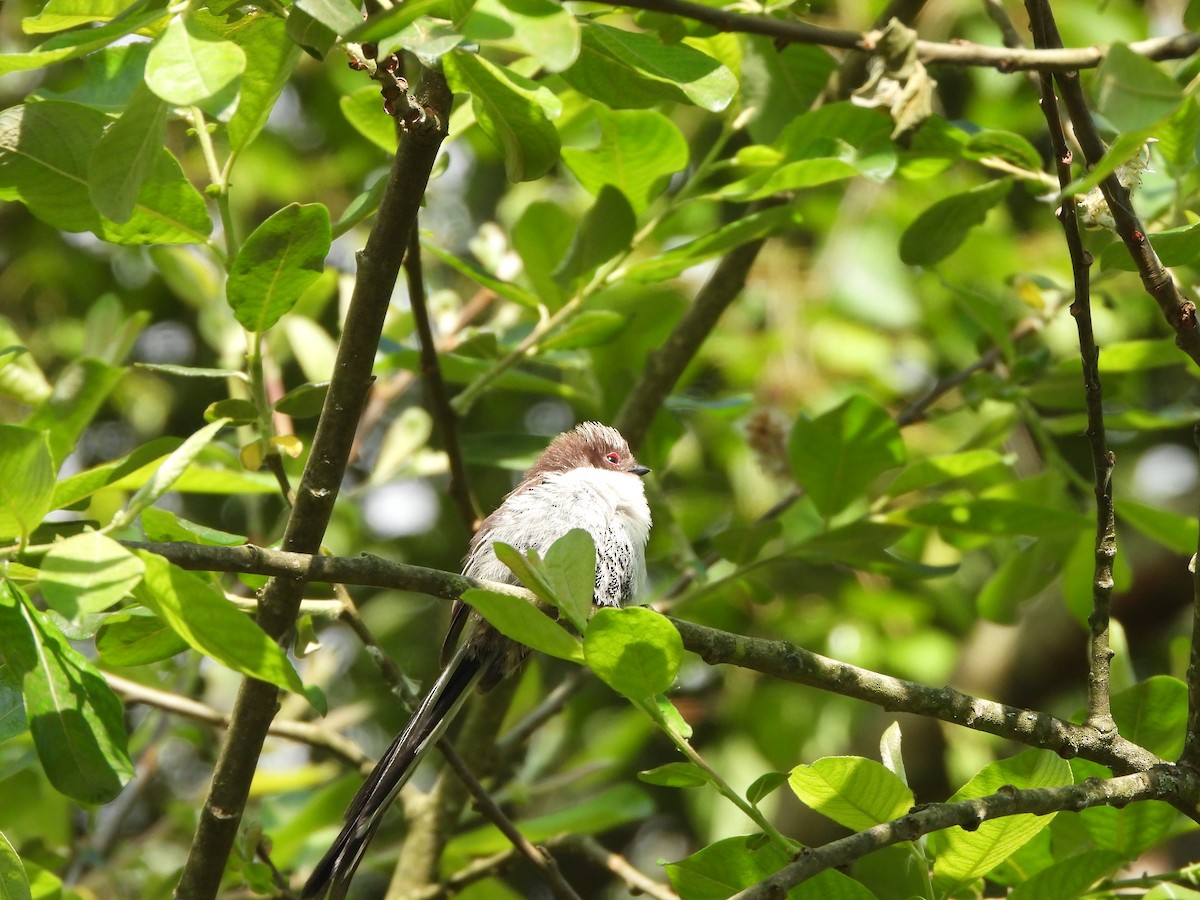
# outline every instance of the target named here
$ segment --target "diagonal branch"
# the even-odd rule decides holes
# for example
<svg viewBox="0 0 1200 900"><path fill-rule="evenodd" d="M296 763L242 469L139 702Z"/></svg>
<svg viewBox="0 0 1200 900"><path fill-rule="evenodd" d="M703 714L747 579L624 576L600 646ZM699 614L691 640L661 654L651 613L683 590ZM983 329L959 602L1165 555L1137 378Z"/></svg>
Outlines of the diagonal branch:
<svg viewBox="0 0 1200 900"><path fill-rule="evenodd" d="M731 900L768 900L785 896L789 889L828 869L845 866L879 849L898 843L915 840L926 834L956 826L973 831L986 821L1022 814L1047 815L1063 811L1076 812L1096 806L1122 806L1135 801L1195 795L1200 788L1200 779L1195 773L1172 766L1162 765L1146 771L1104 780L1088 779L1079 784L1022 790L1009 787L986 797L949 803L939 803L916 809L904 816L810 850L804 850L796 860L767 879L735 895Z"/></svg>
<svg viewBox="0 0 1200 900"><path fill-rule="evenodd" d="M1096 535L1093 577L1093 610L1090 616L1088 703L1087 723L1103 734L1115 733L1116 726L1110 709L1110 621L1114 560L1117 552L1112 484L1115 457L1107 446L1104 420L1102 386L1098 367L1099 351L1093 330L1090 297L1090 267L1093 257L1084 249L1073 197L1066 197L1058 212L1071 262L1074 282L1074 298L1070 309L1076 323L1082 363L1088 424L1086 431L1094 469L1096 506ZM1052 75L1042 71L1039 75L1042 109L1050 136L1060 188L1065 188L1072 181L1071 158L1060 116ZM1026 0L1036 47L1049 46L1053 17L1046 0Z"/></svg>
<svg viewBox="0 0 1200 900"><path fill-rule="evenodd" d="M372 364L400 264L397 248L406 247L436 155L444 138L452 97L440 72L424 70L421 90L429 111L413 128L403 131L374 226L358 259L358 275L338 350L333 378L284 534L283 548L312 555L319 550L342 480L362 407L370 386ZM194 838L174 896L180 900L210 900L216 896L235 839L264 740L278 706L278 689L272 685L246 678L241 685ZM303 577L274 577L264 590L256 619L267 634L280 641L292 628L306 583Z"/></svg>

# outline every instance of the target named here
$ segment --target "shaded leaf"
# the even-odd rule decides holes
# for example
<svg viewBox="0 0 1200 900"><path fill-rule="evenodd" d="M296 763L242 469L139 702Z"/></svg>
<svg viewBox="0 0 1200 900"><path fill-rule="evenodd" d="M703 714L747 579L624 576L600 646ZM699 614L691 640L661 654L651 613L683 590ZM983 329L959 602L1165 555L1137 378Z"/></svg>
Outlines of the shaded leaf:
<svg viewBox="0 0 1200 900"><path fill-rule="evenodd" d="M1008 179L1000 179L938 201L919 215L902 234L899 248L901 260L910 265L929 266L941 261L960 246L970 229L984 221L988 212L1005 198L1011 189L1013 183Z"/></svg>

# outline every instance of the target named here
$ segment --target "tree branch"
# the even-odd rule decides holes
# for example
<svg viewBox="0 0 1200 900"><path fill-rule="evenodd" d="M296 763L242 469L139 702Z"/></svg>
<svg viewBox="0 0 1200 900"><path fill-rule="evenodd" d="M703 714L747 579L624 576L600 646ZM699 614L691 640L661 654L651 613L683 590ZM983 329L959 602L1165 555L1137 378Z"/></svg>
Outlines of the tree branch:
<svg viewBox="0 0 1200 900"><path fill-rule="evenodd" d="M374 226L358 259L358 275L337 354L333 376L281 545L287 550L311 554L318 552L342 481L362 406L372 381L371 368L400 264L398 249L407 245L438 149L445 135L452 97L440 72L424 69L421 90L429 113L402 134ZM264 739L279 705L276 686L245 678L238 693L197 829L174 896L182 900L210 900L216 896L238 829ZM305 585L305 580L290 575L273 578L264 590L256 620L268 635L280 641L292 628Z"/></svg>
<svg viewBox="0 0 1200 900"><path fill-rule="evenodd" d="M1101 734L1091 727L1073 724L1048 714L974 697L949 687L938 688L889 676L830 659L789 643L739 635L671 618L683 639L684 647L711 664L730 664L868 702L886 710L913 713L1018 741L1025 745L1053 750L1064 758L1081 757L1101 764L1119 773L1142 771L1165 761L1122 737Z"/></svg>
<svg viewBox="0 0 1200 900"><path fill-rule="evenodd" d="M877 34L873 32L859 32L821 27L798 21L737 13L685 0L623 0L620 6L677 15L712 25L723 31L765 35L783 43L812 44L848 50L873 51ZM1106 48L1096 46L1083 48L1040 50L990 47L966 42L942 43L918 40L915 46L919 59L926 64L942 63L995 68L1003 72L1034 69L1066 71L1095 67L1105 58ZM1200 33L1183 33L1169 37L1149 39L1128 44L1129 50L1153 60L1186 58L1200 49Z"/></svg>
<svg viewBox="0 0 1200 900"><path fill-rule="evenodd" d="M1117 552L1114 508L1111 477L1116 460L1106 443L1102 388L1098 366L1099 352L1092 325L1089 270L1093 258L1083 247L1074 197L1067 197L1057 213L1063 228L1073 273L1074 297L1070 310L1076 322L1081 356L1088 424L1086 433L1093 463L1096 506L1096 532L1093 577L1093 610L1090 616L1088 703L1087 723L1103 734L1117 729L1110 709L1110 618L1114 560ZM1067 145L1050 74L1042 71L1039 76L1042 109L1050 136L1060 188L1065 189L1072 179L1072 155ZM1046 0L1027 0L1026 4L1034 34L1035 46L1049 47L1053 16Z"/></svg>
<svg viewBox="0 0 1200 900"><path fill-rule="evenodd" d="M911 712L1051 750L1066 758L1077 756L1102 764L1119 773L1145 770L1164 761L1153 754L1120 736L1104 736L1091 727L1074 724L1047 714L977 698L948 687L937 688L885 675L827 658L784 641L773 641L740 635L671 618L686 647L711 664L730 664L759 671L777 678L863 700L887 710ZM454 592L477 586L533 600L533 594L511 585L478 581L446 572L386 562L373 557L339 559L337 569L353 583L423 592L434 586L433 596L457 599ZM200 547L214 571L239 571L236 562L248 548ZM196 546L183 543L165 543L139 545L172 560L176 548ZM285 554L285 572L293 572L302 554ZM257 558L259 574L274 574L265 555ZM193 564L203 554L188 551ZM321 557L325 566L337 558Z"/></svg>
<svg viewBox="0 0 1200 900"><path fill-rule="evenodd" d="M883 847L915 839L932 832L956 826L973 831L986 821L1022 814L1046 815L1063 811L1077 812L1088 808L1107 805L1120 806L1136 801L1186 796L1194 798L1200 788L1200 775L1175 766L1161 765L1146 771L1104 780L1088 779L1081 783L1056 787L1019 790L1011 787L981 798L950 803L940 803L917 809L904 816L814 849L802 851L796 860L769 878L735 895L731 900L771 900L785 896L788 890L825 870L847 865Z"/></svg>

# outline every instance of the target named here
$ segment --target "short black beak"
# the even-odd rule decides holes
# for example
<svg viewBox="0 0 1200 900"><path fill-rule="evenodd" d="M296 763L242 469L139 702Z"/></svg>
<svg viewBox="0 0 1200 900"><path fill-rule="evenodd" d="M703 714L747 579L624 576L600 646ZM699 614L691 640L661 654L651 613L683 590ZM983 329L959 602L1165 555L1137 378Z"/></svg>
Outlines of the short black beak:
<svg viewBox="0 0 1200 900"><path fill-rule="evenodd" d="M644 476L652 471L649 467L638 465L633 467L630 471L634 474L640 476Z"/></svg>

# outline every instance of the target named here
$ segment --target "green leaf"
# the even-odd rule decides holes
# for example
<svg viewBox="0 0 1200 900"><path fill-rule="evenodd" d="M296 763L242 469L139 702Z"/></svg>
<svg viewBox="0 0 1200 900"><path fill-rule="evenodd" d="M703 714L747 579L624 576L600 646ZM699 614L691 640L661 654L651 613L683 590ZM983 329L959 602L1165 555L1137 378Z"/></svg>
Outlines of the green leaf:
<svg viewBox="0 0 1200 900"><path fill-rule="evenodd" d="M150 477L140 486L121 512L114 516L113 523L116 528L133 522L143 509L150 506L179 480L225 424L227 420L218 420L202 428L189 437L165 458Z"/></svg>
<svg viewBox="0 0 1200 900"><path fill-rule="evenodd" d="M1200 527L1197 518L1180 514L1173 511L1152 507L1123 497L1118 507L1118 518L1155 542L1179 554L1193 554L1196 550L1196 536Z"/></svg>
<svg viewBox="0 0 1200 900"><path fill-rule="evenodd" d="M242 17L229 24L209 23L212 29L241 48L247 59L254 61L242 74L236 111L229 120L227 130L230 152L239 153L260 133L300 58L300 46L288 39L286 23L274 15L260 11Z"/></svg>
<svg viewBox="0 0 1200 900"><path fill-rule="evenodd" d="M6 900L32 900L29 882L20 858L15 849L4 834L0 833L0 895Z"/></svg>
<svg viewBox="0 0 1200 900"><path fill-rule="evenodd" d="M166 455L180 445L180 439L167 437L156 439L144 444L123 458L101 465L61 480L55 486L51 509L67 508L74 505Z"/></svg>
<svg viewBox="0 0 1200 900"><path fill-rule="evenodd" d="M611 185L604 185L575 234L565 257L552 276L569 291L572 286L585 279L601 265L629 249L637 224L636 217L625 195Z"/></svg>
<svg viewBox="0 0 1200 900"><path fill-rule="evenodd" d="M462 594L462 600L474 608L500 633L528 647L555 657L582 664L584 658L579 640L535 606L522 598L480 589L471 589Z"/></svg>
<svg viewBox="0 0 1200 900"><path fill-rule="evenodd" d="M19 199L39 218L58 229L75 232L91 231L104 240L124 244L204 242L212 228L204 200L184 177L178 163L165 148L161 148L139 195L132 218L119 224L105 218L92 206L88 186L88 161L111 120L102 113L77 104L55 101L43 101L0 111L0 196Z"/></svg>
<svg viewBox="0 0 1200 900"><path fill-rule="evenodd" d="M580 396L580 391L571 384L511 367L494 380L495 387L509 390L551 395L570 399ZM492 368L493 362L487 359L481 359L454 354L444 354L439 357L444 381L450 384L467 384ZM400 349L387 354L386 361L391 367L416 371L421 371L420 355L417 350Z"/></svg>
<svg viewBox="0 0 1200 900"><path fill-rule="evenodd" d="M422 248L453 269L478 284L493 291L502 297L525 307L536 309L539 305L538 298L518 286L495 278L447 251L422 239Z"/></svg>
<svg viewBox="0 0 1200 900"><path fill-rule="evenodd" d="M457 51L443 57L443 67L449 84L456 93L470 93L476 119L481 128L501 152L508 181L517 182L537 179L550 170L558 160L560 147L558 134L551 121L561 113L561 102L549 89L508 69L499 67L475 54Z"/></svg>
<svg viewBox="0 0 1200 900"><path fill-rule="evenodd" d="M1059 199L1086 194L1120 166L1128 163L1142 152L1148 139L1156 129L1153 125L1137 130L1123 133L1109 145L1100 161L1090 168L1085 176L1073 181L1060 191Z"/></svg>
<svg viewBox="0 0 1200 900"><path fill-rule="evenodd" d="M335 33L342 35L348 35L364 24L362 14L352 0L298 0L294 5Z"/></svg>
<svg viewBox="0 0 1200 900"><path fill-rule="evenodd" d="M305 694L304 686L284 651L247 615L236 608L209 582L196 575L173 566L161 557L146 551L137 551L146 567L142 582L134 591L135 597L166 623L192 648L237 672L300 694Z"/></svg>
<svg viewBox="0 0 1200 900"><path fill-rule="evenodd" d="M625 609L599 608L593 616L586 631L583 650L588 666L610 687L633 700L648 698L666 691L674 681L682 660L682 641L677 631L665 617L645 607L634 607Z"/></svg>
<svg viewBox="0 0 1200 900"><path fill-rule="evenodd" d="M729 69L711 57L683 43L666 44L647 34L631 32L584 19L580 54L574 65L562 72L563 79L581 93L613 108L646 108L667 100L693 104L713 112L724 110L737 91L737 79Z"/></svg>
<svg viewBox="0 0 1200 900"><path fill-rule="evenodd" d="M360 134L382 150L388 153L394 153L397 145L396 121L384 111L382 99L378 87L371 85L339 97L339 106L344 117ZM405 4L395 9L405 9L409 4Z"/></svg>
<svg viewBox="0 0 1200 900"><path fill-rule="evenodd" d="M1061 574L1063 561L1069 552L1074 538L1074 532L1067 532L1065 536L1047 536L1004 556L998 568L979 593L976 602L979 615L991 621L1004 624L1016 622L1021 605L1042 591Z"/></svg>
<svg viewBox="0 0 1200 900"><path fill-rule="evenodd" d="M985 821L974 831L968 832L957 826L929 836L934 858L934 882L940 891L947 893L974 883L1013 854L1053 820L1054 814L1042 816L1024 814ZM950 802L987 796L1007 785L1020 789L1052 787L1073 783L1070 766L1057 755L1042 750L1027 750L1014 757L988 765L950 798Z"/></svg>
<svg viewBox="0 0 1200 900"><path fill-rule="evenodd" d="M46 433L18 426L0 424L0 537L25 539L52 508L55 482L55 474Z"/></svg>
<svg viewBox="0 0 1200 900"><path fill-rule="evenodd" d="M682 788L699 787L707 784L712 780L706 771L691 763L683 762L674 762L649 770L642 771L637 774L638 779L646 783L667 787Z"/></svg>
<svg viewBox="0 0 1200 900"><path fill-rule="evenodd" d="M563 148L561 158L587 191L598 195L604 185L612 185L624 195L636 213L642 213L665 187L670 176L688 165L688 144L677 126L661 113L651 110L610 110L596 105L595 115L599 129L599 142L593 149Z"/></svg>
<svg viewBox="0 0 1200 900"><path fill-rule="evenodd" d="M1184 99L1181 88L1160 65L1135 53L1122 43L1112 43L1096 72L1095 91L1097 110L1121 132L1129 132L1154 125L1174 113Z"/></svg>
<svg viewBox="0 0 1200 900"><path fill-rule="evenodd" d="M296 418L309 418L317 416L321 413L328 392L329 382L313 383L309 382L293 388L273 404L273 408L279 413Z"/></svg>
<svg viewBox="0 0 1200 900"><path fill-rule="evenodd" d="M860 757L824 757L809 765L799 765L790 772L788 782L796 796L809 807L849 829L858 831L896 819L908 812L914 804L912 792L898 777L878 762Z"/></svg>
<svg viewBox="0 0 1200 900"><path fill-rule="evenodd" d="M666 864L665 868L675 891L686 900L725 900L737 892L753 885L775 873L790 861L787 855L773 843L761 843L761 835L747 835L722 839L677 862Z"/></svg>
<svg viewBox="0 0 1200 900"><path fill-rule="evenodd" d="M39 584L47 604L69 620L76 621L81 617L101 612L127 596L141 579L144 568L140 560L114 540L96 532L86 532L54 544L44 558L39 575Z"/></svg>
<svg viewBox="0 0 1200 900"><path fill-rule="evenodd" d="M204 421L213 422L223 418L230 425L248 425L258 422L258 410L253 401L243 398L225 398L209 405L204 412Z"/></svg>
<svg viewBox="0 0 1200 900"><path fill-rule="evenodd" d="M126 746L123 706L101 676L33 606L22 591L6 579L0 586L0 654L21 682L26 713L38 756L49 780L58 792L84 803L104 803L114 798L134 773Z"/></svg>
<svg viewBox="0 0 1200 900"><path fill-rule="evenodd" d="M901 261L909 265L930 266L944 259L960 246L970 229L984 222L987 213L1007 196L1012 186L1012 181L1006 177L938 201L919 215L905 230L901 237L899 249Z"/></svg>
<svg viewBox="0 0 1200 900"><path fill-rule="evenodd" d="M116 39L156 24L169 14L161 5L138 0L107 24L92 28L86 28L55 36L35 50L22 53L0 53L0 75L44 67L82 56L105 47Z"/></svg>
<svg viewBox="0 0 1200 900"><path fill-rule="evenodd" d="M904 445L894 421L883 409L862 395L856 395L829 411L813 419L802 416L795 422L788 441L788 453L794 475L805 488L820 512L827 517L839 511L860 497L879 474L905 462Z"/></svg>
<svg viewBox="0 0 1200 900"><path fill-rule="evenodd" d="M371 14L344 34L347 40L357 42L381 41L394 36L423 16L432 15L448 18L452 17L447 0L407 0L403 4ZM377 97L379 92L375 89Z"/></svg>
<svg viewBox="0 0 1200 900"><path fill-rule="evenodd" d="M26 732L28 728L26 715L21 690L21 680L11 664L0 662L0 744ZM10 571L14 565L10 563ZM4 641L0 640L0 646Z"/></svg>
<svg viewBox="0 0 1200 900"><path fill-rule="evenodd" d="M1107 850L1086 850L1054 863L1015 886L1008 896L1010 900L1073 900L1086 894L1100 879L1113 875L1126 860L1121 855Z"/></svg>
<svg viewBox="0 0 1200 900"><path fill-rule="evenodd" d="M927 489L933 487L941 488L958 485L965 480L971 485L985 487L1011 476L1011 469L1004 456L992 450L969 450L959 453L931 457L917 461L904 468L887 487L886 495L896 497L914 491Z"/></svg>
<svg viewBox="0 0 1200 900"><path fill-rule="evenodd" d="M464 30L464 37L474 41L503 40L509 37L529 55L536 59L546 72L558 73L573 64L579 55L581 40L579 20L562 6L549 0L479 0L473 4L472 11Z"/></svg>
<svg viewBox="0 0 1200 900"><path fill-rule="evenodd" d="M1190 264L1200 255L1200 222L1159 232L1147 234L1147 239L1165 266L1172 267ZM1101 270L1137 271L1137 267L1123 241L1117 240L1106 245L1100 255ZM1159 365L1173 364L1173 357L1184 355L1176 351L1167 356L1166 361L1160 361ZM1110 352L1111 347L1103 347L1100 359ZM1143 343L1170 343L1165 341Z"/></svg>
<svg viewBox="0 0 1200 900"><path fill-rule="evenodd" d="M971 135L962 151L965 158L973 160L996 159L1030 171L1039 172L1043 169L1042 157L1035 147L1025 138L1018 134L1006 131L984 130Z"/></svg>
<svg viewBox="0 0 1200 900"><path fill-rule="evenodd" d="M822 47L792 43L779 47L768 38L760 35L746 35L740 79L743 108L755 110L748 124L749 133L755 141L765 144L774 141L784 127L794 119L798 111L807 110L824 89L836 65L836 60Z"/></svg>
<svg viewBox="0 0 1200 900"><path fill-rule="evenodd" d="M1017 500L984 497L980 499L958 503L928 503L903 511L903 519L911 523L937 526L944 529L998 535L1058 536L1065 532L1076 532L1089 526L1089 520L1085 516L1058 507L1044 506Z"/></svg>
<svg viewBox="0 0 1200 900"><path fill-rule="evenodd" d="M788 774L781 772L768 772L755 780L746 791L746 798L752 805L756 805L767 796L788 781Z"/></svg>
<svg viewBox="0 0 1200 900"><path fill-rule="evenodd" d="M337 34L302 9L294 6L287 18L286 29L288 37L307 53L321 61L336 42Z"/></svg>
<svg viewBox="0 0 1200 900"><path fill-rule="evenodd" d="M1098 848L1118 852L1126 861L1135 859L1162 841L1172 830L1180 815L1173 807L1161 801L1151 800L1131 804L1122 809L1109 806L1096 806L1081 811L1079 815L1087 834ZM1082 759L1072 759L1071 766L1077 783L1089 777L1101 779L1111 777L1110 771L1099 765Z"/></svg>
<svg viewBox="0 0 1200 900"><path fill-rule="evenodd" d="M586 310L570 318L566 325L555 331L541 342L543 351L569 350L599 346L611 343L624 331L629 322L626 316L610 310Z"/></svg>
<svg viewBox="0 0 1200 900"><path fill-rule="evenodd" d="M147 539L153 541L170 541L181 540L213 546L239 546L246 543L245 536L198 524L187 520L170 511L154 507L150 507L142 511L140 519Z"/></svg>
<svg viewBox="0 0 1200 900"><path fill-rule="evenodd" d="M91 201L101 214L118 223L127 222L133 214L137 198L150 174L163 145L168 105L141 83L118 119L108 126L94 148L88 163L88 190Z"/></svg>
<svg viewBox="0 0 1200 900"><path fill-rule="evenodd" d="M547 550L542 566L546 580L557 601L555 605L581 633L585 630L588 619L592 612L596 580L596 548L591 534L583 529L572 529L560 538Z"/></svg>
<svg viewBox="0 0 1200 900"><path fill-rule="evenodd" d="M173 657L187 650L189 644L160 618L146 611L137 610L106 616L96 635L96 646L102 664L107 667L121 668L146 665Z"/></svg>
<svg viewBox="0 0 1200 900"><path fill-rule="evenodd" d="M800 211L791 206L784 205L772 207L735 220L688 242L672 248L652 258L634 265L625 271L626 277L633 281L650 282L674 278L690 267L712 258L723 256L739 246L789 230L802 222Z"/></svg>
<svg viewBox="0 0 1200 900"><path fill-rule="evenodd" d="M324 205L292 203L272 215L251 234L242 245L232 264L226 289L227 299L239 323L249 331L261 333L267 330L292 308L307 288L321 275L331 242L331 231L328 211Z"/></svg>
<svg viewBox="0 0 1200 900"><path fill-rule="evenodd" d="M150 90L166 102L181 106L199 105L212 113L230 106L236 98L241 76L246 68L246 54L238 45L221 38L192 17L176 16L152 47L146 64L145 81Z"/></svg>
<svg viewBox="0 0 1200 900"><path fill-rule="evenodd" d="M538 199L528 205L512 228L511 239L514 248L521 257L525 276L538 296L529 295L530 304L535 307L540 301L553 311L561 307L566 298L563 289L553 278L553 273L561 259L566 256L579 221L557 203Z"/></svg>

